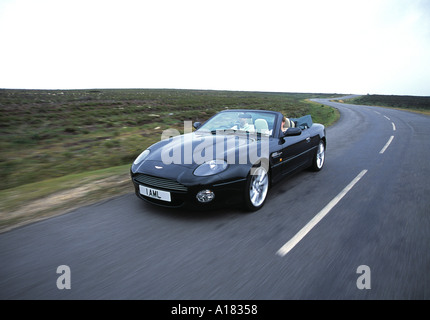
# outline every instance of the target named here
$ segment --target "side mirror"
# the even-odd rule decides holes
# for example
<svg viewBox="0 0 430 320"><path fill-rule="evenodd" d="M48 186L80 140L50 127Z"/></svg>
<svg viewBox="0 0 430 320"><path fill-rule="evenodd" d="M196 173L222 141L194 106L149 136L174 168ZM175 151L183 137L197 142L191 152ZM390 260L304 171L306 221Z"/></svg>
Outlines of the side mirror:
<svg viewBox="0 0 430 320"><path fill-rule="evenodd" d="M291 136L296 136L301 135L302 130L299 128L288 128L284 133L284 137Z"/></svg>
<svg viewBox="0 0 430 320"><path fill-rule="evenodd" d="M202 124L199 122L195 122L193 125L193 127L197 130Z"/></svg>

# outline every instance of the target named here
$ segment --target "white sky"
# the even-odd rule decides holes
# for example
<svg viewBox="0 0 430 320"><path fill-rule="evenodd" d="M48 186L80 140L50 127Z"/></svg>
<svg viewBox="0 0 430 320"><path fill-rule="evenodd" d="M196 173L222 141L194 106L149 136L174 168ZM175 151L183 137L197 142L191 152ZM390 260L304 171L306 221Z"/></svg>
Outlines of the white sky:
<svg viewBox="0 0 430 320"><path fill-rule="evenodd" d="M264 0L259 1L245 0L157 0L147 1L115 0L0 0L0 88L57 89L102 88L165 88L324 93L389 94L430 96L430 0L303 0L287 1Z"/></svg>

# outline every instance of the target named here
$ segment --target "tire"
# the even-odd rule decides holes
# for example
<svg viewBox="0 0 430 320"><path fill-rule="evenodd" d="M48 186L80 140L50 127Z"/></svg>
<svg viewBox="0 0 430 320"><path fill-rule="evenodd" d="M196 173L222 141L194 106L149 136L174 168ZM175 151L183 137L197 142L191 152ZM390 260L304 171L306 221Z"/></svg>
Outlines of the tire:
<svg viewBox="0 0 430 320"><path fill-rule="evenodd" d="M245 191L245 198L244 200L245 210L249 212L253 212L258 210L263 207L266 201L269 188L269 173L263 165L259 167L253 167L248 175L247 180Z"/></svg>
<svg viewBox="0 0 430 320"><path fill-rule="evenodd" d="M311 167L313 171L319 171L323 168L325 160L325 144L323 140L320 140L312 162L312 167Z"/></svg>

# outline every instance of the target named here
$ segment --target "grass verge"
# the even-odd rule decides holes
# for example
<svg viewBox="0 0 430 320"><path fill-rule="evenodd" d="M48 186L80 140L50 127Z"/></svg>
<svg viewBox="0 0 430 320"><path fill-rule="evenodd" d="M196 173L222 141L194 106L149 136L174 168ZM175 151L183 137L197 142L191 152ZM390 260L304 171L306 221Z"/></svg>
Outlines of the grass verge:
<svg viewBox="0 0 430 320"><path fill-rule="evenodd" d="M327 127L328 127L336 123L339 119L340 118L340 114L338 110L334 108L324 105L318 103L310 100L306 100L307 103L309 103L310 109L310 114L312 114L312 118L315 123L322 123Z"/></svg>
<svg viewBox="0 0 430 320"><path fill-rule="evenodd" d="M130 165L123 165L99 170L65 176L46 180L0 191L0 233L28 223L37 221L72 210L84 205L88 205L115 196L135 191L134 190L130 178L129 171Z"/></svg>

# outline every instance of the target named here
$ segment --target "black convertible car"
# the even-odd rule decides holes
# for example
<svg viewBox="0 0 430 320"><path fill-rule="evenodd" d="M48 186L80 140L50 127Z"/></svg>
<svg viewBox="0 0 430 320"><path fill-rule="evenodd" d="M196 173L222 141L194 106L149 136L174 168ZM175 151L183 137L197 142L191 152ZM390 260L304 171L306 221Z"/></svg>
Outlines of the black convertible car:
<svg viewBox="0 0 430 320"><path fill-rule="evenodd" d="M268 191L273 184L291 173L310 167L317 171L322 169L325 158L326 140L325 127L321 124L313 123L310 115L299 118L285 118L280 112L256 110L227 110L218 113L203 124L197 122L192 126L197 130L184 130L185 134L170 134L159 142L154 144L142 152L131 165L131 177L137 197L154 204L171 207L180 207L189 205L203 209L221 205L243 204L248 211L259 210L265 203Z"/></svg>

